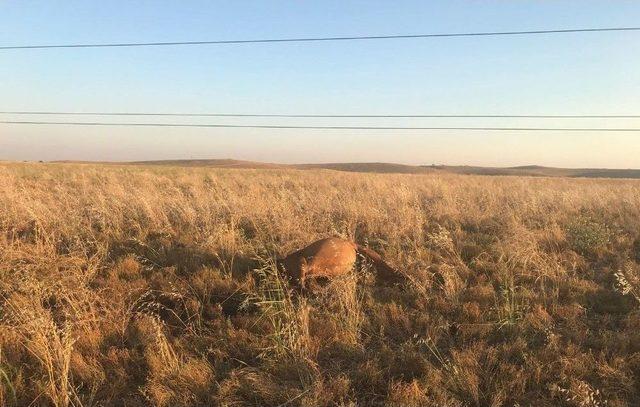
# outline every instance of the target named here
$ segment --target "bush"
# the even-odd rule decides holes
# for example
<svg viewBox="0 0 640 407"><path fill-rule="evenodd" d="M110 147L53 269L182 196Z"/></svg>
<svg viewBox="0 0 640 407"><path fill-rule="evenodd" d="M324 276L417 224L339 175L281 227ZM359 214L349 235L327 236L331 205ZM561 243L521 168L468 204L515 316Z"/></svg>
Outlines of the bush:
<svg viewBox="0 0 640 407"><path fill-rule="evenodd" d="M600 255L607 247L611 238L611 233L609 229L606 225L596 222L588 218L581 217L570 223L567 229L568 240L573 250L583 255Z"/></svg>

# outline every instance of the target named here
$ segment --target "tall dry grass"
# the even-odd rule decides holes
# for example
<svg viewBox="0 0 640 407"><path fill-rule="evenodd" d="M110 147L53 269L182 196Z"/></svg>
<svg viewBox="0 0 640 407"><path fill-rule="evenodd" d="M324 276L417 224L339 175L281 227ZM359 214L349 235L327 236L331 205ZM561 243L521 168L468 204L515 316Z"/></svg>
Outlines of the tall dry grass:
<svg viewBox="0 0 640 407"><path fill-rule="evenodd" d="M191 405L399 405L498 406L529 405L620 406L640 404L640 185L638 181L429 175L367 175L326 171L228 170L45 164L4 164L0 166L0 406ZM274 268L272 259L325 236L342 236L373 247L408 276L402 285L377 285L367 264L360 264L351 276L317 285L311 294L302 296L290 289Z"/></svg>

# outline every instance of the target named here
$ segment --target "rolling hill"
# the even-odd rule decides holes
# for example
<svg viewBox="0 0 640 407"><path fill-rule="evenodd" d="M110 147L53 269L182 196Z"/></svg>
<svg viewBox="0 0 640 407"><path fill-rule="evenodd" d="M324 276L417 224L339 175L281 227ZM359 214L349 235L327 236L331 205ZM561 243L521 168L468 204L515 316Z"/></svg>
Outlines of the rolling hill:
<svg viewBox="0 0 640 407"><path fill-rule="evenodd" d="M103 164L122 165L171 166L182 167L199 167L249 169L296 169L300 170L321 169L350 172L377 173L420 174L439 172L472 175L499 176L567 177L578 178L621 178L640 179L640 169L575 168L560 168L529 165L510 167L453 166L443 165L413 165L379 162L349 163L286 164L270 163L230 159L178 159L172 160L135 161L131 162L99 162ZM84 161L56 161L60 163L91 163Z"/></svg>

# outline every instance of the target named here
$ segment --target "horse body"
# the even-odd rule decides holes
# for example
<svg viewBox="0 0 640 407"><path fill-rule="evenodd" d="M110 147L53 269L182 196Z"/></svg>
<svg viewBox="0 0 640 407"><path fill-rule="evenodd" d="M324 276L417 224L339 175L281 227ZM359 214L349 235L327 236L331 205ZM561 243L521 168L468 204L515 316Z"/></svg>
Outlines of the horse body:
<svg viewBox="0 0 640 407"><path fill-rule="evenodd" d="M291 281L304 288L306 279L321 277L330 278L346 274L352 271L356 263L358 254L369 259L374 264L380 277L388 280L397 278L401 275L383 260L379 254L370 249L361 246L353 242L338 238L332 237L319 240L299 250L288 255L282 259L278 260L278 267L282 268Z"/></svg>

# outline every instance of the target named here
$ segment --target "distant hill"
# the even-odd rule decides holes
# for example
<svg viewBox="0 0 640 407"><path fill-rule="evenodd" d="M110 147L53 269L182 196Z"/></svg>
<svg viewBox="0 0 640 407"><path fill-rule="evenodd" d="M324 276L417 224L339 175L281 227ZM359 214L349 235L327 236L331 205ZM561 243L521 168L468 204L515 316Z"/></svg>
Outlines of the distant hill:
<svg viewBox="0 0 640 407"><path fill-rule="evenodd" d="M299 169L328 169L340 171L355 172L388 173L393 173L416 174L433 172L434 170L428 167L425 167L390 163L389 163L372 162L374 163L337 163L315 164L304 164L292 165L292 167Z"/></svg>
<svg viewBox="0 0 640 407"><path fill-rule="evenodd" d="M454 166L444 166L436 167L443 170L460 174L490 175L499 176L531 176L554 177L568 177L599 178L625 178L640 179L640 170L634 169L598 169L580 168L576 169L548 167L529 165L530 166L509 167L505 168L495 167Z"/></svg>
<svg viewBox="0 0 640 407"><path fill-rule="evenodd" d="M142 161L119 163L117 164L146 165L179 166L188 167L205 167L228 168L263 169L327 169L340 171L355 172L390 173L425 173L433 171L425 167L400 164L375 162L369 163L335 163L313 164L280 164L228 159L200 159L198 160L164 160Z"/></svg>
<svg viewBox="0 0 640 407"><path fill-rule="evenodd" d="M522 176L555 177L613 178L623 178L640 179L640 169L616 169L594 168L580 168L576 169L547 167L535 165L528 165L512 167L447 166L443 165L421 165L421 166L379 162L359 163L332 163L310 164L283 164L227 159L198 159L196 160L163 160L124 162L102 162L102 164L195 167L230 168L245 169L297 169L301 170L322 169L350 172L379 173L422 174L436 172L475 175L498 176ZM74 161L57 161L61 163L69 163ZM85 161L81 162L77 161L75 163L91 163Z"/></svg>
<svg viewBox="0 0 640 407"><path fill-rule="evenodd" d="M142 161L119 163L117 164L149 165L174 166L195 167L205 167L251 169L279 169L290 167L287 165L283 165L277 164L248 161L229 159L198 159L196 160L164 160Z"/></svg>

